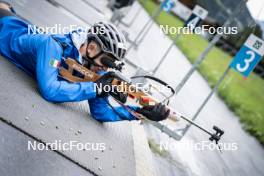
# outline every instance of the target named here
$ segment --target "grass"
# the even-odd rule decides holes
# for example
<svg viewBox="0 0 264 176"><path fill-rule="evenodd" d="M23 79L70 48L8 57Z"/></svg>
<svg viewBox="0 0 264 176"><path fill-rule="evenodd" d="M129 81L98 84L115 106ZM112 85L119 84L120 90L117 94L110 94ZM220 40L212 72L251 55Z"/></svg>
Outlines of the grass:
<svg viewBox="0 0 264 176"><path fill-rule="evenodd" d="M251 73L247 80L244 80L242 76L238 73L232 70L228 75L228 77L224 80L220 86L218 91L218 95L223 99L226 104L240 119L242 123L244 128L251 134L257 138L264 145L264 81L254 73ZM208 82L211 87L215 85L217 81L232 60L232 56L229 55L218 48L214 47L208 54L205 59L199 67L198 70L202 75ZM178 47L186 56L192 63L198 58L201 53L208 45L208 41L200 36L196 35L184 35L175 43ZM171 27L176 27L183 26L183 21L182 21L173 15L163 12L154 20L160 25L167 25ZM158 7L157 4L152 1L147 1L144 7L149 14L152 14L154 10ZM173 39L175 36L170 35L169 37Z"/></svg>

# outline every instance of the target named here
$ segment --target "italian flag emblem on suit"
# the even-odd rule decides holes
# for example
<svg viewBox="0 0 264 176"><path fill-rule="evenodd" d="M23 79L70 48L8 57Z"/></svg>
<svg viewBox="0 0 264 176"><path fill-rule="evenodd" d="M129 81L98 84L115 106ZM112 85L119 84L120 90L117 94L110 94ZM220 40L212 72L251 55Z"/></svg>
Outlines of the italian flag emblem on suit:
<svg viewBox="0 0 264 176"><path fill-rule="evenodd" d="M53 67L58 68L60 66L60 62L56 59L51 59L50 61L50 65Z"/></svg>

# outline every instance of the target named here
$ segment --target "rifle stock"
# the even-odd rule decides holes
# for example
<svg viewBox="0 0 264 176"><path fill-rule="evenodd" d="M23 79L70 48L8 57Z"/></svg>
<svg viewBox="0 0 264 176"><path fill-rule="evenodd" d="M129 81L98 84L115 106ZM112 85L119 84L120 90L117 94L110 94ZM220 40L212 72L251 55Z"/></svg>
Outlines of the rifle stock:
<svg viewBox="0 0 264 176"><path fill-rule="evenodd" d="M81 65L76 61L73 59L69 58L65 60L65 64L66 64L68 68L61 67L59 70L60 75L66 80L73 83L78 82L94 82L100 78L101 76ZM148 94L143 92L144 91L137 90L137 88L129 83L126 82L115 78L112 82L112 86L113 85L117 86L118 90L128 94L129 97L137 101L141 106L154 105L159 102L155 99L155 98ZM178 121L178 118L180 114L175 111L169 107L166 108L170 109L170 114L168 118L173 121ZM77 76L73 74L75 70L76 71L80 73L81 73L82 77Z"/></svg>

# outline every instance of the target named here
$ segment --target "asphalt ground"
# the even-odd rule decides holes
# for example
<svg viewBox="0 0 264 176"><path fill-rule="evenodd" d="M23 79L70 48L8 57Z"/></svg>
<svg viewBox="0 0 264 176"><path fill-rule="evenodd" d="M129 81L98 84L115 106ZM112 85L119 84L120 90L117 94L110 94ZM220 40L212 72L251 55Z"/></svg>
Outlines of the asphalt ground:
<svg viewBox="0 0 264 176"><path fill-rule="evenodd" d="M223 128L226 132L222 142L235 142L239 149L235 151L225 151L221 154L220 152L207 150L199 151L187 150L183 148L173 149L169 151L171 156L170 161L174 161L174 165L163 158L159 158L155 160L155 169L159 175L243 175L264 175L264 171L263 167L264 161L264 152L262 146L252 137L243 130L237 118L226 106L216 94L210 101L200 115L196 122L210 129L213 124ZM79 9L76 10L75 5L65 0L65 4L58 0L55 4L44 1L32 1L20 0L15 2L15 7L19 13L26 18L39 25L52 25L56 23L86 25L92 24L93 20L100 20L104 17L110 16L105 7L105 1L97 1L85 0L97 7L93 12L97 12L97 15L91 15L91 19L87 20L86 8L88 14L93 8L89 4L85 3L89 7L81 6L76 2ZM131 50L127 58L147 70L151 70L156 65L171 41L167 37L160 33L158 26L154 25L143 43L136 49ZM191 117L195 112L203 100L210 93L210 88L207 83L198 72L195 72L191 79L180 93L174 100L172 105L178 110L184 114ZM176 86L189 69L191 65L187 59L176 46L169 54L167 59L161 67L156 76ZM168 141L178 146L192 142L200 142L204 140L208 140L208 136L202 133L193 126L185 137L179 142L169 139L166 135L161 133L154 128L145 128L149 138L154 138L157 142L164 141ZM131 40L135 37L144 23L148 20L149 16L142 10L136 21L132 26L128 28L120 26L128 33ZM106 130L107 133L113 129L117 128L121 130L128 127L123 124L115 128L111 128L112 124L106 124L110 126L111 130ZM130 66L126 72L129 75L133 75L135 71ZM128 15L126 20L130 18L136 10L132 10ZM130 139L124 138L128 147L131 143ZM80 118L72 123L78 125ZM12 90L6 84L6 90ZM98 165L89 168L98 169ZM86 111L81 105L79 109ZM59 13L54 13L59 8ZM118 173L123 172L123 167ZM137 4L133 7L138 8ZM5 99L10 98L6 95ZM13 101L18 98L14 97ZM3 109L7 109L6 105ZM154 155L154 159L158 156ZM26 89L29 86L25 85ZM81 121L86 124L82 119Z"/></svg>

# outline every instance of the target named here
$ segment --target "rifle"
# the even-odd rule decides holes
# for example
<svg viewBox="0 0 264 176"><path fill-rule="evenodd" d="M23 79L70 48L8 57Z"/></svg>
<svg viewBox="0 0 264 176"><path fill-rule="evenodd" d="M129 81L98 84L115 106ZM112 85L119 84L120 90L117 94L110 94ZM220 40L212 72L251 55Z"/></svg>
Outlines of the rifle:
<svg viewBox="0 0 264 176"><path fill-rule="evenodd" d="M73 83L78 82L94 82L100 78L101 76L92 71L78 63L76 60L69 58L64 61L68 68L60 67L59 72L60 76L66 80ZM127 82L122 79L114 78L111 84L118 87L121 92L127 93L129 98L134 99L140 106L154 105L158 102L155 98L148 94L135 88L132 84ZM168 119L175 122L179 120L179 118L183 119L190 124L195 126L204 132L210 135L209 141L215 141L216 145L218 143L224 133L224 131L217 127L213 126L214 133L212 133L202 127L194 122L185 117L180 113L168 106L166 108L170 109L170 113ZM170 136L172 132L167 128L158 123L151 123L157 127ZM126 106L122 103L116 100L120 105L124 107L135 116L140 119L145 119L143 116L131 110ZM156 78L151 78L165 85L169 85L164 82ZM77 76L73 73L78 71L78 75L82 76ZM172 87L168 86L173 92L174 91ZM147 75L143 77L148 77Z"/></svg>

